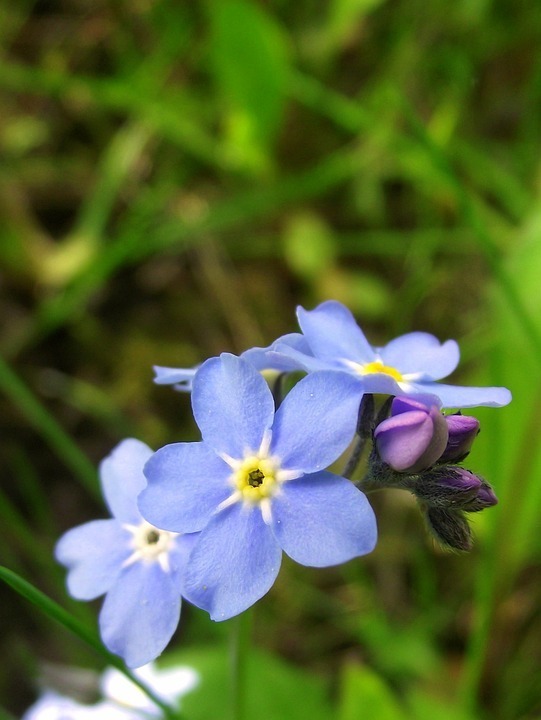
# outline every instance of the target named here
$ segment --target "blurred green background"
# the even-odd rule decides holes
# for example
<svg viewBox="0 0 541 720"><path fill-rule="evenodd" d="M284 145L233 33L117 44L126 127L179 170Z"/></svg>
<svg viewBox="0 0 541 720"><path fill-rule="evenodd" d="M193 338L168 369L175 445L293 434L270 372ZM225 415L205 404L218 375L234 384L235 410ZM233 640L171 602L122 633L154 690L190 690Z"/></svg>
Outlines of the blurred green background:
<svg viewBox="0 0 541 720"><path fill-rule="evenodd" d="M272 592L257 605L254 623L256 681L251 685L253 714L261 720L300 718L457 720L541 718L541 463L537 401L541 399L541 18L539 3L510 0L177 0L5 0L0 6L0 214L0 366L1 410L0 559L94 627L97 608L70 601L50 551L65 528L106 514L96 492L95 466L122 437L135 436L155 447L180 439L197 439L187 396L153 385L151 365L190 366L224 350L238 352L296 329L294 309L334 297L351 307L374 345L414 329L460 340L463 360L453 382L508 385L514 393L512 406L478 411L483 430L467 465L494 483L501 505L474 518L476 546L470 556L441 552L427 536L413 500L402 492L389 492L375 498L381 538L374 554L339 568L316 572L286 562ZM100 659L3 585L0 589L0 693L4 707L16 717L32 700L45 662L99 668ZM187 720L227 718L223 648L228 628L187 607L175 644L184 660L202 668L204 695L185 703Z"/></svg>

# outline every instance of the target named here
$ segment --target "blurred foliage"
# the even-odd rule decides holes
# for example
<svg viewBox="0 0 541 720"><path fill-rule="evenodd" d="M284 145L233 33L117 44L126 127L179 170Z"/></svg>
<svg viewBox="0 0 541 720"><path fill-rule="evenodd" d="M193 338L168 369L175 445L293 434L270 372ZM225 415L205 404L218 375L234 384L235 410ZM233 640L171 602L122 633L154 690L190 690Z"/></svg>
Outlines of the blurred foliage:
<svg viewBox="0 0 541 720"><path fill-rule="evenodd" d="M476 550L469 556L447 555L430 544L411 498L393 492L374 498L380 526L380 545L368 559L318 573L286 562L275 588L256 608L256 639L254 712L261 718L331 717L331 701L340 720L359 717L458 720L540 717L541 544L537 526L541 497L537 402L541 395L541 135L541 15L536 4L496 0L297 0L116 0L21 0L0 4L0 153L0 308L2 483L0 490L0 558L93 627L95 608L70 601L50 551L62 530L105 513L96 495L95 465L123 436L134 435L156 447L181 438L196 438L188 397L152 385L151 365L190 366L224 350L238 352L295 329L294 307L336 297L353 309L374 345L415 328L460 340L463 362L455 381L509 385L515 396L510 408L478 411L484 427L469 464L495 484L501 505L475 518ZM2 586L0 651L4 657L0 693L15 714L30 703L43 661L98 666L100 660ZM226 629L187 607L178 635L183 660L207 669L206 717L221 717L225 681L220 656Z"/></svg>

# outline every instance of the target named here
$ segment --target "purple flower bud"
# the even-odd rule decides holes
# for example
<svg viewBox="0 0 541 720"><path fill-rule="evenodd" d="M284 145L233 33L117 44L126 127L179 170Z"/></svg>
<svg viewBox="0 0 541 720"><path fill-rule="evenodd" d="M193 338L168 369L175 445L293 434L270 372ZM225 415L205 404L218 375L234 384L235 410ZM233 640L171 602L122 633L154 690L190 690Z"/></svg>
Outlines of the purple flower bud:
<svg viewBox="0 0 541 720"><path fill-rule="evenodd" d="M409 488L416 496L420 500L428 506L450 509L459 509L469 512L476 512L496 504L497 499L490 485L485 480L466 469L452 464L450 465L438 465L417 477L410 483Z"/></svg>
<svg viewBox="0 0 541 720"><path fill-rule="evenodd" d="M445 449L448 439L447 423L439 408L439 400L431 395L420 398L399 397L394 398L391 408L391 416L377 426L374 433L375 442L380 458L397 472L416 473L431 467L440 457Z"/></svg>
<svg viewBox="0 0 541 720"><path fill-rule="evenodd" d="M415 481L411 489L418 498L428 505L434 507L457 508L467 509L470 503L474 502L483 483L477 476L465 469L454 465L448 466L438 466L424 473Z"/></svg>
<svg viewBox="0 0 541 720"><path fill-rule="evenodd" d="M492 488L489 483L482 479L481 479L481 484L475 496L468 504L464 506L464 509L469 512L477 512L493 506L497 504L498 500Z"/></svg>
<svg viewBox="0 0 541 720"><path fill-rule="evenodd" d="M458 462L465 458L469 452L474 441L479 431L479 421L474 417L457 414L445 416L449 435L447 445L440 459L443 462Z"/></svg>

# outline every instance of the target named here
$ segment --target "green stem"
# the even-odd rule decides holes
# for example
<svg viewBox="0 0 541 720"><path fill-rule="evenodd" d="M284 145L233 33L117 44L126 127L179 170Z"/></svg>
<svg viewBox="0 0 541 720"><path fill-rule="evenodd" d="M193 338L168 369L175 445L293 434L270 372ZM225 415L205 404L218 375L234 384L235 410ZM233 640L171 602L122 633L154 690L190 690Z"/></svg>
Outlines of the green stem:
<svg viewBox="0 0 541 720"><path fill-rule="evenodd" d="M362 396L359 408L356 432L357 439L351 455L347 462L342 475L350 480L353 475L361 459L366 443L372 436L374 421L375 406L373 394L369 393Z"/></svg>
<svg viewBox="0 0 541 720"><path fill-rule="evenodd" d="M108 651L103 645L97 634L82 624L57 603L14 572L0 565L0 579L29 601L37 606L40 610L81 639L106 660L108 664L114 666L143 691L153 703L161 709L168 720L182 720L178 712L165 703L150 688L125 666L122 660Z"/></svg>
<svg viewBox="0 0 541 720"><path fill-rule="evenodd" d="M233 720L243 720L247 717L246 706L247 673L248 663L248 658L251 638L252 620L252 612L248 610L233 619L231 627L230 646L231 677L232 685L232 716Z"/></svg>

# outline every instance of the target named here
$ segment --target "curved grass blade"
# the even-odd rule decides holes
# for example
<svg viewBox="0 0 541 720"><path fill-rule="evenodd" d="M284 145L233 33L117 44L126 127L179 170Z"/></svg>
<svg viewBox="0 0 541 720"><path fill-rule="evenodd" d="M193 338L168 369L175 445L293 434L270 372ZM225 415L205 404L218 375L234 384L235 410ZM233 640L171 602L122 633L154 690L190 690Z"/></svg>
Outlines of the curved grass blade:
<svg viewBox="0 0 541 720"><path fill-rule="evenodd" d="M27 581L7 568L0 566L0 579L28 601L34 604L49 617L67 629L88 645L106 660L108 664L114 666L143 691L153 703L161 709L168 720L182 720L179 713L154 694L152 690L124 665L122 660L108 651L103 645L96 632L87 628L61 606Z"/></svg>
<svg viewBox="0 0 541 720"><path fill-rule="evenodd" d="M62 428L51 414L42 406L34 395L13 371L4 359L0 355L0 387L30 423L43 437L57 455L75 474L85 488L95 497L99 497L97 474L92 464L71 438Z"/></svg>

